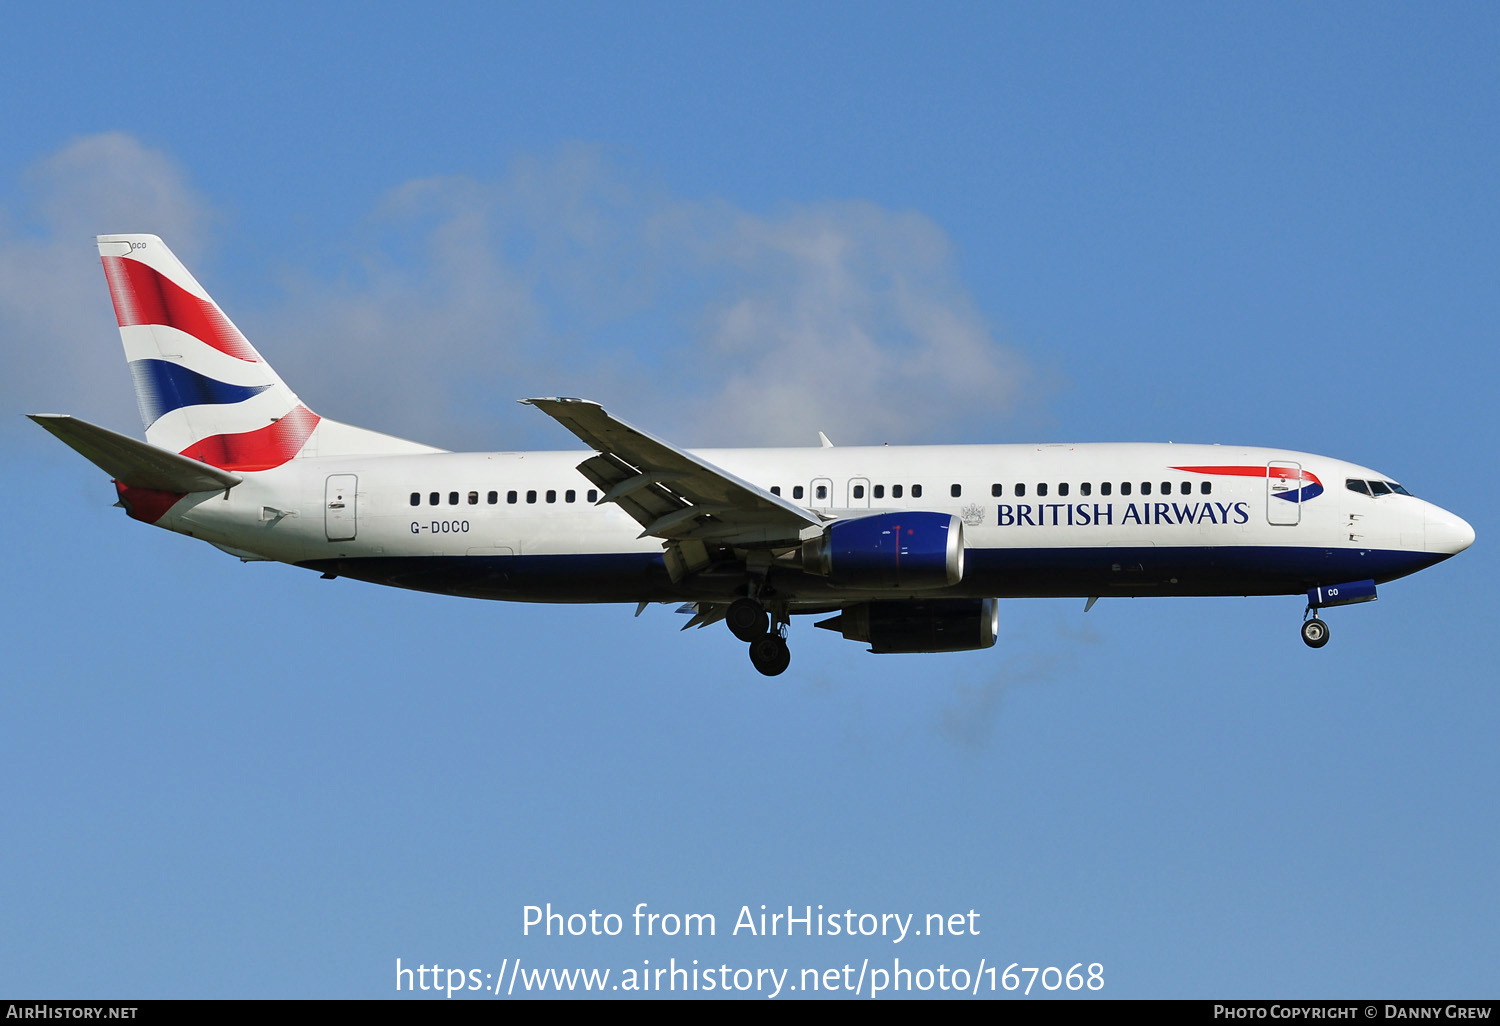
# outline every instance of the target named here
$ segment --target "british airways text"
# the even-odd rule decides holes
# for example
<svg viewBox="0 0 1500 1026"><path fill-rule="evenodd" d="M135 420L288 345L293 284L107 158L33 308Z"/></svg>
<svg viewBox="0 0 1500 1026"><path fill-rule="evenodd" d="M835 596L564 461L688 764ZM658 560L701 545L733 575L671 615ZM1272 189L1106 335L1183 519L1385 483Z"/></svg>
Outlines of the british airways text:
<svg viewBox="0 0 1500 1026"><path fill-rule="evenodd" d="M1248 504L1242 501L1229 504L1209 502L1195 503L1129 503L1117 518L1115 504L1075 503L1000 504L997 508L997 526L1074 526L1139 524L1143 525L1200 524L1246 524L1249 520Z"/></svg>

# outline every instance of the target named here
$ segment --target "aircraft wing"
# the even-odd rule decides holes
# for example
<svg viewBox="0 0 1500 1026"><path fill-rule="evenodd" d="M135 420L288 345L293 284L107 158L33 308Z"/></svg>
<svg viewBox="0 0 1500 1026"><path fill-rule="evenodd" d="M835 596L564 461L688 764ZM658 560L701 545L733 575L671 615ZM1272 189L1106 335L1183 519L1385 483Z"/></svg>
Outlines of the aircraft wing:
<svg viewBox="0 0 1500 1026"><path fill-rule="evenodd" d="M640 537L654 536L670 543L693 542L756 548L798 544L803 529L822 526L823 518L614 417L595 402L573 398L538 398L522 400L553 417L599 454L580 463L577 469L604 492L598 503L615 502L643 527Z"/></svg>

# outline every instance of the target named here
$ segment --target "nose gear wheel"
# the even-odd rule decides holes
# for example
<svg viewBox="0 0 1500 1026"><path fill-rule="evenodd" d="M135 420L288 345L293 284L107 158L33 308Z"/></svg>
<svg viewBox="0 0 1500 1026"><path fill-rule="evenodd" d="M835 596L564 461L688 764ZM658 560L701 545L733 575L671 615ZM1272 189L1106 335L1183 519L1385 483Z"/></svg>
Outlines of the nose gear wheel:
<svg viewBox="0 0 1500 1026"><path fill-rule="evenodd" d="M1327 644L1331 633L1326 622L1315 616L1304 621L1301 628L1301 633L1304 643L1312 648L1320 648Z"/></svg>

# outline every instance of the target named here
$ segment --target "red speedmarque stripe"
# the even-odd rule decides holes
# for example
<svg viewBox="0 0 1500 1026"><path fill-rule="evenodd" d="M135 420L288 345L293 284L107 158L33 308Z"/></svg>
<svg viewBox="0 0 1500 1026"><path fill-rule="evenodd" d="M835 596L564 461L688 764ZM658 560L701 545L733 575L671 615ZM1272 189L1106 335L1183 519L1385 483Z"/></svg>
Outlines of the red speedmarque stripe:
<svg viewBox="0 0 1500 1026"><path fill-rule="evenodd" d="M215 435L194 443L182 451L182 455L233 472L253 472L276 468L294 458L321 419L304 406L299 405L278 420L262 428L243 433Z"/></svg>
<svg viewBox="0 0 1500 1026"><path fill-rule="evenodd" d="M164 325L182 330L227 355L249 362L258 362L258 357L246 339L214 305L192 294L144 263L123 257L103 256L102 260L119 325Z"/></svg>
<svg viewBox="0 0 1500 1026"><path fill-rule="evenodd" d="M1254 477L1260 478L1271 477L1295 481L1300 480L1318 484L1322 484L1316 476L1305 469L1299 473L1291 468L1259 466L1200 466L1174 467L1170 469L1188 472L1215 475Z"/></svg>
<svg viewBox="0 0 1500 1026"><path fill-rule="evenodd" d="M125 485L116 480L114 483L121 503L130 517L149 524L156 524L186 493L133 487Z"/></svg>

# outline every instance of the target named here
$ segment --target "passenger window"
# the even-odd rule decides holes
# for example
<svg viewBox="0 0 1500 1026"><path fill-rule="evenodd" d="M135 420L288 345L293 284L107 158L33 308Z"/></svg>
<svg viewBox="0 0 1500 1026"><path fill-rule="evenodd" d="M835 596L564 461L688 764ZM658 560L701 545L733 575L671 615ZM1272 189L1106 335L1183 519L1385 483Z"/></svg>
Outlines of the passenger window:
<svg viewBox="0 0 1500 1026"><path fill-rule="evenodd" d="M1113 482L1102 482L1100 490L1102 496L1110 496L1113 491Z"/></svg>
<svg viewBox="0 0 1500 1026"><path fill-rule="evenodd" d="M793 499L802 499L804 496L804 489L802 485L798 485L793 487Z"/></svg>
<svg viewBox="0 0 1500 1026"><path fill-rule="evenodd" d="M861 484L856 484L853 489L853 496L857 499L863 499L865 495L865 486Z"/></svg>
<svg viewBox="0 0 1500 1026"><path fill-rule="evenodd" d="M884 498L885 486L878 484L873 487L873 497L877 499Z"/></svg>
<svg viewBox="0 0 1500 1026"><path fill-rule="evenodd" d="M1191 494L1191 482L1185 481L1180 483L1180 495L1187 496Z"/></svg>
<svg viewBox="0 0 1500 1026"><path fill-rule="evenodd" d="M1046 497L1048 494L1048 489L1049 487L1047 483L1039 483L1037 486L1037 497Z"/></svg>
<svg viewBox="0 0 1500 1026"><path fill-rule="evenodd" d="M914 484L911 489L912 498L920 498L922 495L922 484Z"/></svg>
<svg viewBox="0 0 1500 1026"><path fill-rule="evenodd" d="M1383 482L1379 481L1368 481L1373 496L1377 497L1391 493L1391 489Z"/></svg>
<svg viewBox="0 0 1500 1026"><path fill-rule="evenodd" d="M448 494L448 505L457 505L459 502L459 492L453 491Z"/></svg>
<svg viewBox="0 0 1500 1026"><path fill-rule="evenodd" d="M566 503L574 503L576 500L576 490L570 489L565 492L564 497Z"/></svg>
<svg viewBox="0 0 1500 1026"><path fill-rule="evenodd" d="M1172 486L1170 481L1165 481L1161 483L1161 494L1165 496L1170 496L1172 493Z"/></svg>
<svg viewBox="0 0 1500 1026"><path fill-rule="evenodd" d="M429 495L429 504L434 506L438 504L440 500L440 493L436 492L431 492Z"/></svg>
<svg viewBox="0 0 1500 1026"><path fill-rule="evenodd" d="M493 505L498 503L498 491L489 491L487 494L487 504Z"/></svg>
<svg viewBox="0 0 1500 1026"><path fill-rule="evenodd" d="M828 490L825 485L818 485L816 489L816 497L820 500L826 499Z"/></svg>
<svg viewBox="0 0 1500 1026"><path fill-rule="evenodd" d="M1083 482L1080 487L1081 495L1086 497L1091 495L1092 491L1092 486L1090 482Z"/></svg>
<svg viewBox="0 0 1500 1026"><path fill-rule="evenodd" d="M770 491L773 495L780 496L781 494L781 490L780 486L771 486Z"/></svg>
<svg viewBox="0 0 1500 1026"><path fill-rule="evenodd" d="M951 485L950 492L951 496L956 498L961 497L962 493L961 485L955 483Z"/></svg>
<svg viewBox="0 0 1500 1026"><path fill-rule="evenodd" d="M477 505L479 501L479 496L477 491L471 491L468 495L468 504L473 505Z"/></svg>
<svg viewBox="0 0 1500 1026"><path fill-rule="evenodd" d="M545 498L547 503L556 503L557 494L556 490L547 490Z"/></svg>
<svg viewBox="0 0 1500 1026"><path fill-rule="evenodd" d="M1141 482L1141 490L1140 494L1144 495L1148 495L1152 494L1152 486L1151 482Z"/></svg>
<svg viewBox="0 0 1500 1026"><path fill-rule="evenodd" d="M903 497L903 485L897 484L892 486L891 493L893 498L897 498L898 499Z"/></svg>
<svg viewBox="0 0 1500 1026"><path fill-rule="evenodd" d="M1207 495L1212 493L1212 483L1208 481L1203 481L1200 485L1200 494Z"/></svg>
<svg viewBox="0 0 1500 1026"><path fill-rule="evenodd" d="M416 492L410 493L410 505L415 506L420 506L420 493Z"/></svg>
<svg viewBox="0 0 1500 1026"><path fill-rule="evenodd" d="M1070 487L1068 483L1059 483L1058 495L1061 497L1065 497L1069 495L1069 489Z"/></svg>
<svg viewBox="0 0 1500 1026"><path fill-rule="evenodd" d="M596 489L590 489L587 494L587 500L591 503L597 502L598 498L598 493Z"/></svg>
<svg viewBox="0 0 1500 1026"><path fill-rule="evenodd" d="M1003 494L1003 487L1001 484L997 483L992 485L992 489L991 491L992 497L1001 497Z"/></svg>
<svg viewBox="0 0 1500 1026"><path fill-rule="evenodd" d="M1121 482L1120 494L1126 496L1132 494L1132 486L1130 482Z"/></svg>
<svg viewBox="0 0 1500 1026"><path fill-rule="evenodd" d="M536 490L528 490L526 494L526 500L528 504L534 504L537 500L537 494Z"/></svg>
<svg viewBox="0 0 1500 1026"><path fill-rule="evenodd" d="M518 500L518 493L514 490L507 491L507 504L516 504Z"/></svg>
<svg viewBox="0 0 1500 1026"><path fill-rule="evenodd" d="M1026 485L1023 483L1017 483L1014 487L1014 493L1017 498L1026 497Z"/></svg>

